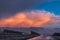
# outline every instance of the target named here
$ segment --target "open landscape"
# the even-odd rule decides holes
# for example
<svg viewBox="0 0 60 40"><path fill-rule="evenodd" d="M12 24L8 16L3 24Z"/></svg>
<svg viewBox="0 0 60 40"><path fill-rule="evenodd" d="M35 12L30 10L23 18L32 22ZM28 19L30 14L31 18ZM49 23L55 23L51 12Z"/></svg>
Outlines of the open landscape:
<svg viewBox="0 0 60 40"><path fill-rule="evenodd" d="M0 40L60 40L60 0L0 0Z"/></svg>

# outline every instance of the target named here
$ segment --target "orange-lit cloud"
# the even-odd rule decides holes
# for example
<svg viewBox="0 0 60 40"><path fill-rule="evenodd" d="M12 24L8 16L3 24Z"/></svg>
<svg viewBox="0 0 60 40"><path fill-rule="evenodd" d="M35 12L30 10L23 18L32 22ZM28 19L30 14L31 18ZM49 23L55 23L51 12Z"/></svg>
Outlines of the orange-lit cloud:
<svg viewBox="0 0 60 40"><path fill-rule="evenodd" d="M16 14L16 15L6 18L0 19L0 27L19 27L26 28L35 27L39 27L50 24L55 24L59 22L60 22L60 16L57 16L52 13L44 11L31 11L29 12L21 12Z"/></svg>

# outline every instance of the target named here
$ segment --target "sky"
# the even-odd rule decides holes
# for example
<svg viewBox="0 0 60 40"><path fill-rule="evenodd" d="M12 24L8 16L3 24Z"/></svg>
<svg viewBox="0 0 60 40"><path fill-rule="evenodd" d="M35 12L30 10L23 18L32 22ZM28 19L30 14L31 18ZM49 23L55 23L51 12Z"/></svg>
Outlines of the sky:
<svg viewBox="0 0 60 40"><path fill-rule="evenodd" d="M60 1L59 0L55 0L51 1L52 0L45 2L40 5L36 6L34 9L44 10L52 12L56 14L56 15L60 15Z"/></svg>
<svg viewBox="0 0 60 40"><path fill-rule="evenodd" d="M3 17L7 17L13 15L14 15L18 12L20 12L24 10L32 7L42 3L45 1L43 0L39 1L41 0L0 0L0 16Z"/></svg>
<svg viewBox="0 0 60 40"><path fill-rule="evenodd" d="M12 28L17 27L24 28L37 27L60 27L60 1L58 0L0 0L0 27L14 27Z"/></svg>

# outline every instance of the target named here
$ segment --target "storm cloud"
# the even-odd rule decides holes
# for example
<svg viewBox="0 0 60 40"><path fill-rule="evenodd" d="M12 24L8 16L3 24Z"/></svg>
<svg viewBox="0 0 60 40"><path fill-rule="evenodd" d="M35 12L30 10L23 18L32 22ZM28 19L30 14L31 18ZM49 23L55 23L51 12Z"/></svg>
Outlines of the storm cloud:
<svg viewBox="0 0 60 40"><path fill-rule="evenodd" d="M44 0L0 0L0 19L2 17L6 17L16 14L18 12L22 11L26 9L28 9L35 6L44 2Z"/></svg>

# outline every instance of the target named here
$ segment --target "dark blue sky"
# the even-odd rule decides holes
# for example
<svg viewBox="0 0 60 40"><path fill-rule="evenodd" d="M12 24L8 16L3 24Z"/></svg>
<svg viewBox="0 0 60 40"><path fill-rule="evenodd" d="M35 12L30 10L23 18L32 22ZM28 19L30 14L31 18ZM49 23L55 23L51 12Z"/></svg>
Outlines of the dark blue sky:
<svg viewBox="0 0 60 40"><path fill-rule="evenodd" d="M22 11L26 9L31 8L38 5L39 4L43 3L45 0L0 0L0 17L6 17L16 14L18 12Z"/></svg>
<svg viewBox="0 0 60 40"><path fill-rule="evenodd" d="M16 13L24 10L25 12L25 9L36 9L43 10L41 9L48 11L54 12L56 14L60 15L60 1L58 0L0 0L0 19L2 17L6 17L16 14Z"/></svg>
<svg viewBox="0 0 60 40"><path fill-rule="evenodd" d="M60 1L59 0L51 1L52 0L45 2L40 5L37 6L32 9L38 9L36 10L40 9L38 10L44 10L52 12L58 15L60 15Z"/></svg>

